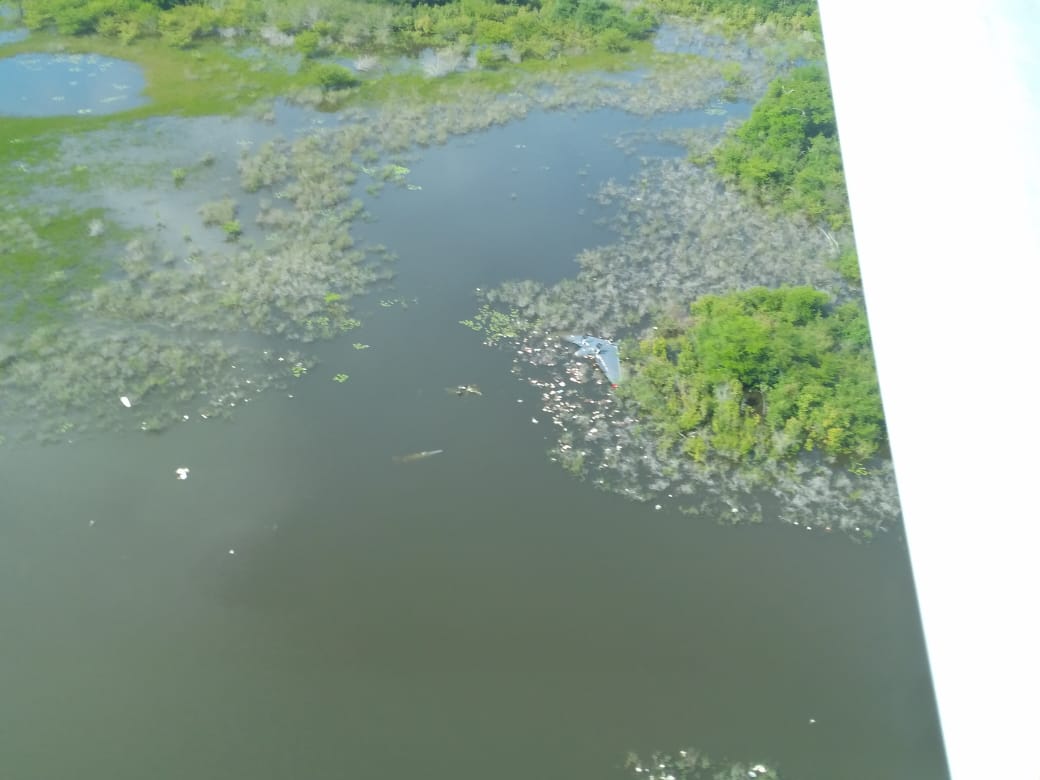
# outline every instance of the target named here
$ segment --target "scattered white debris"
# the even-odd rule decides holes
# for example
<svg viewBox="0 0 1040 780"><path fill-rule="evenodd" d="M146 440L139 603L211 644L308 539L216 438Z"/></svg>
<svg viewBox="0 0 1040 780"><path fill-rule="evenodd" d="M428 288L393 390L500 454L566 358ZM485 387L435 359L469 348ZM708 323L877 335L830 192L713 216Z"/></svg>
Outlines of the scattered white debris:
<svg viewBox="0 0 1040 780"><path fill-rule="evenodd" d="M232 548L228 550L228 554L231 555L235 555L235 550Z"/></svg>
<svg viewBox="0 0 1040 780"><path fill-rule="evenodd" d="M815 724L816 722L817 721L813 718L810 718L809 720L809 724Z"/></svg>
<svg viewBox="0 0 1040 780"><path fill-rule="evenodd" d="M517 403L523 403L523 399L517 399Z"/></svg>
<svg viewBox="0 0 1040 780"><path fill-rule="evenodd" d="M662 505L660 504L655 504L654 509L659 511L660 510L662 509Z"/></svg>
<svg viewBox="0 0 1040 780"><path fill-rule="evenodd" d="M185 480L189 477L190 469L186 467L178 467L175 471L177 475L177 480Z"/></svg>
<svg viewBox="0 0 1040 780"><path fill-rule="evenodd" d="M738 511L739 511L737 507L732 507L732 513L738 513Z"/></svg>
<svg viewBox="0 0 1040 780"><path fill-rule="evenodd" d="M183 415L182 419L184 420L182 421L186 421L190 420L189 415Z"/></svg>
<svg viewBox="0 0 1040 780"><path fill-rule="evenodd" d="M540 421L537 420L537 418L532 417L531 420L532 423L536 424Z"/></svg>
<svg viewBox="0 0 1040 780"><path fill-rule="evenodd" d="M768 771L767 767L761 764L757 764L750 769L758 773L764 773Z"/></svg>
<svg viewBox="0 0 1040 780"><path fill-rule="evenodd" d="M123 406L127 408L131 408L132 404L130 400L127 396L121 396L119 400Z"/></svg>

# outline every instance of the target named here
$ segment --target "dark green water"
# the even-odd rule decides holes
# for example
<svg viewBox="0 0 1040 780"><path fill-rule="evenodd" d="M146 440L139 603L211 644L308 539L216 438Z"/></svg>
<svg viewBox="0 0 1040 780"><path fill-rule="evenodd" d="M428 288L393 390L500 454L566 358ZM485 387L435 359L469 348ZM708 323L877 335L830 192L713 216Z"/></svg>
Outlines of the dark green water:
<svg viewBox="0 0 1040 780"><path fill-rule="evenodd" d="M729 528L636 504L574 480L545 458L547 428L537 392L509 375L510 355L482 348L479 337L457 324L475 309L472 290L512 278L556 279L571 274L577 250L611 239L587 193L608 176L628 177L639 163L615 150L610 137L643 123L611 113L541 116L427 152L409 176L423 191L388 189L372 206L378 220L364 232L400 253L397 288L359 306L365 327L319 349L323 361L287 395L257 397L230 424L192 421L162 436L111 434L48 449L10 444L0 449L0 776L13 780L364 778L618 778L625 753L696 745L715 755L777 764L788 778L944 778L945 770L906 551L894 534L870 546L786 526ZM480 384L483 397L459 398L444 390L461 382ZM443 455L398 465L393 456L435 448ZM419 298L408 309L379 307L379 297ZM187 482L174 478L178 466L191 467Z"/></svg>

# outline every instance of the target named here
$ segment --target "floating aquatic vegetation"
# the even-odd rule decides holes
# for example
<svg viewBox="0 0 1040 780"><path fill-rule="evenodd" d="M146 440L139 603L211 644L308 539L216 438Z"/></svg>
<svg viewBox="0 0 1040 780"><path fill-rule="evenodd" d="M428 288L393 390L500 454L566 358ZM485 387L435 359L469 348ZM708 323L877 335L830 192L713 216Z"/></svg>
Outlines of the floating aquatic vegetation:
<svg viewBox="0 0 1040 780"><path fill-rule="evenodd" d="M333 377L333 381L340 383L345 383L349 379L349 375L344 373L338 373Z"/></svg>
<svg viewBox="0 0 1040 780"><path fill-rule="evenodd" d="M187 418L214 419L228 415L231 409L282 381L277 361L272 356L257 356L217 339L187 343L171 332L154 327L130 332L97 321L85 329L50 326L32 331L0 377L0 390L10 402L0 413L0 421L7 430L47 441L67 440L70 434L105 428L136 428L147 431L160 431Z"/></svg>
<svg viewBox="0 0 1040 780"><path fill-rule="evenodd" d="M234 220L238 210L238 205L232 198L224 198L223 200L208 202L199 207L199 213L202 219L204 225L208 226L225 224Z"/></svg>
<svg viewBox="0 0 1040 780"><path fill-rule="evenodd" d="M221 226L229 240L236 240L242 235L242 227L238 220L233 219L224 222Z"/></svg>
<svg viewBox="0 0 1040 780"><path fill-rule="evenodd" d="M472 319L462 320L460 324L485 336L485 343L489 345L495 345L504 340L518 338L521 332L521 325L518 319L518 310L514 309L508 314L494 309L484 304Z"/></svg>
<svg viewBox="0 0 1040 780"><path fill-rule="evenodd" d="M634 753L629 753L624 764L626 772L636 780L701 780L781 780L777 770L763 763L747 764L740 762L720 762L693 748L678 750L674 755L662 752L653 752L645 759Z"/></svg>

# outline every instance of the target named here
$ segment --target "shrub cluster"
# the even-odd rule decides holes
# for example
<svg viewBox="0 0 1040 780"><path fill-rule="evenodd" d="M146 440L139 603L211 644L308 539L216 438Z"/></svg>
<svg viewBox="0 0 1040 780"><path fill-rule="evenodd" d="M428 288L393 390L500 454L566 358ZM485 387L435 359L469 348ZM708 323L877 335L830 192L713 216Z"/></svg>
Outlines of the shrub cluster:
<svg viewBox="0 0 1040 780"><path fill-rule="evenodd" d="M714 158L719 173L763 203L777 205L786 212L800 212L814 219L826 219L834 228L849 222L849 209L832 100L827 74L822 66L813 65L800 68L773 81L764 97L756 104L748 120L717 147Z"/></svg>
<svg viewBox="0 0 1040 780"><path fill-rule="evenodd" d="M827 294L808 287L758 288L724 295L706 295L690 305L690 320L660 326L657 335L638 344L637 371L621 389L641 406L668 438L682 438L686 452L701 462L713 454L735 459L777 459L817 449L827 454L862 461L876 453L884 440L884 422L865 312L856 302L833 307Z"/></svg>

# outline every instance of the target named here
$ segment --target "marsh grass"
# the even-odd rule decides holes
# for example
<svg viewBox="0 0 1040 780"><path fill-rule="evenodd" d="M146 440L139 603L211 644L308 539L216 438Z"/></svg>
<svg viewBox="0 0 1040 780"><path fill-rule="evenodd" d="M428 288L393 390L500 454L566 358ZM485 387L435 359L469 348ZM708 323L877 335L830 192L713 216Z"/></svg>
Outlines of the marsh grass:
<svg viewBox="0 0 1040 780"><path fill-rule="evenodd" d="M36 325L68 317L70 312L63 306L71 293L90 288L99 283L104 265L102 258L118 234L104 235L104 231L93 233L104 214L102 209L75 211L6 208L0 214L0 309L5 321L16 326Z"/></svg>

